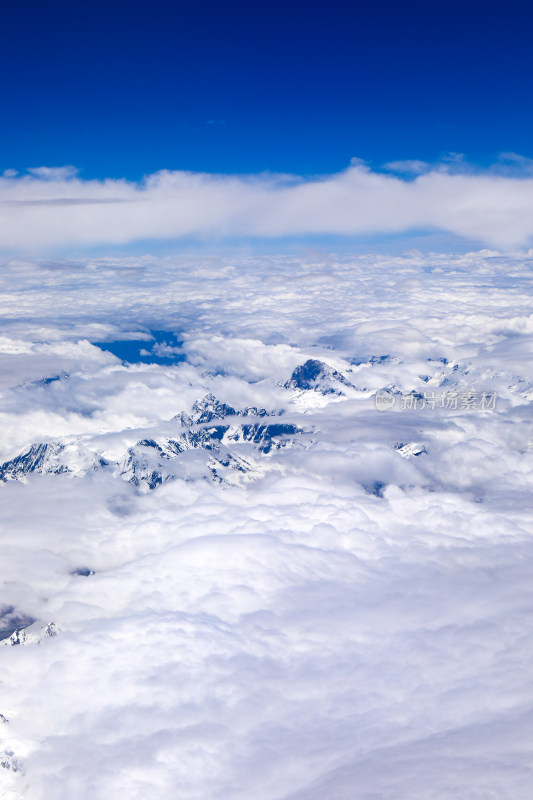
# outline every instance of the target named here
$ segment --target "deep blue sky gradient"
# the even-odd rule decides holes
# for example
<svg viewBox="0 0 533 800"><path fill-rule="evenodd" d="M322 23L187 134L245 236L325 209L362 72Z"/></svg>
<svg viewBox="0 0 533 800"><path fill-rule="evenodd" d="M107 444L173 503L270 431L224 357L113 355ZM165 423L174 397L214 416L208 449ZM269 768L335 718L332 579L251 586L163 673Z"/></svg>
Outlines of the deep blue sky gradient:
<svg viewBox="0 0 533 800"><path fill-rule="evenodd" d="M488 164L503 150L533 156L532 7L529 3L425 0L349 2L251 2L199 0L195 2L134 2L90 0L35 2L2 3L0 135L0 169L72 164L82 169L82 177L124 177L135 179L162 168L231 173L278 171L306 174L334 172L347 167L352 156L369 160L374 167L393 159L437 160L448 151L463 153L472 163Z"/></svg>

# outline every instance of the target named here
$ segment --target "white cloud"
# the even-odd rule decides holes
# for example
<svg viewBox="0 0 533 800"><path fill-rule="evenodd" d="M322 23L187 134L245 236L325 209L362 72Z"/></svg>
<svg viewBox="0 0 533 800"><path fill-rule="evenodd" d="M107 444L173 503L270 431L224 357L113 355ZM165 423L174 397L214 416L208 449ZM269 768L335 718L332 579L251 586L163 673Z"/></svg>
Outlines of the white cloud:
<svg viewBox="0 0 533 800"><path fill-rule="evenodd" d="M78 173L78 169L70 164L62 167L46 167L46 166L31 168L28 169L28 173L37 178L49 181L63 181L75 177ZM10 177L5 172L4 177Z"/></svg>
<svg viewBox="0 0 533 800"><path fill-rule="evenodd" d="M139 184L121 180L82 180L72 168L34 168L29 175L0 178L0 246L5 250L43 252L72 245L123 244L142 239L170 239L184 237L274 237L331 234L345 235L402 233L410 230L437 229L501 248L526 247L533 237L533 178L497 174L497 168L477 173L454 154L447 161L427 171L422 162L403 162L405 170L422 173L409 182L396 175L374 172L359 162L340 174L308 179L280 175L230 176L165 171L149 176ZM387 167L398 170L401 165L391 163Z"/></svg>
<svg viewBox="0 0 533 800"><path fill-rule="evenodd" d="M458 785L465 800L486 795L530 799L531 657L531 536L533 353L531 258L485 251L458 256L261 258L244 260L124 259L6 263L0 273L0 289L5 318L0 342L1 460L13 457L32 442L60 438L118 456L131 442L177 429L172 417L209 392L237 407L255 405L284 411L283 418L312 430L302 446L286 447L266 457L265 477L236 490L199 480L176 480L147 495L101 469L79 478L55 473L0 485L0 616L8 626L17 614L60 625L62 633L39 644L0 648L0 738L0 760L21 765L19 773L0 767L0 792L19 800L145 799L280 800L319 798L447 799ZM500 395L495 412L374 410L373 393L386 385L401 391L495 389ZM189 361L172 366L138 364L126 366L88 342L139 337L150 348L148 329L176 331ZM321 358L355 385L340 396L282 387L295 367L308 358ZM415 442L427 451L408 457L394 446ZM382 482L381 498L370 491Z"/></svg>
<svg viewBox="0 0 533 800"><path fill-rule="evenodd" d="M416 174L414 175L425 173L431 169L431 165L427 162L419 160L398 160L400 161L395 161L384 164L384 168L392 172L396 172L402 174Z"/></svg>

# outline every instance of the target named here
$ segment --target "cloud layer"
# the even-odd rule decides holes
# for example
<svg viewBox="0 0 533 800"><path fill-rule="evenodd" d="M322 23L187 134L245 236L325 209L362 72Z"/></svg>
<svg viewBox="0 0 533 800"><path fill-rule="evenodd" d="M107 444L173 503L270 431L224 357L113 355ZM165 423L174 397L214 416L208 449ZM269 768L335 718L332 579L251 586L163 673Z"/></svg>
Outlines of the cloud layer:
<svg viewBox="0 0 533 800"><path fill-rule="evenodd" d="M146 800L250 800L329 798L448 800L492 797L530 800L533 777L530 754L533 704L531 614L533 439L530 409L533 396L533 321L531 260L484 252L457 257L269 258L244 260L118 259L5 263L0 275L4 322L0 344L0 461L11 459L37 441L77 442L115 459L133 443L178 427L173 417L209 392L235 407L263 406L310 431L303 443L264 455L264 476L237 488L187 476L145 493L104 469L72 474L37 474L0 484L0 622L11 627L15 618L57 623L60 635L20 646L0 646L0 741L0 794L12 800ZM386 387L397 393L498 391L495 411L402 409L378 413L374 393ZM139 339L148 353L156 345L148 330L177 332L186 360L173 364L124 364L97 343ZM287 385L291 372L308 359L321 359L352 385L336 380L333 393Z"/></svg>
<svg viewBox="0 0 533 800"><path fill-rule="evenodd" d="M309 178L281 175L232 176L162 171L135 183L124 180L82 180L72 167L31 169L24 177L6 173L0 180L0 248L7 251L43 253L68 246L123 245L143 239L210 238L313 236L324 234L351 236L371 234L398 234L410 231L437 229L502 249L528 247L533 238L533 180L530 168L515 157L512 163L514 172L507 174L503 166L478 173L459 160L435 167L416 161L387 164L388 172L375 172L356 160L349 169L333 176ZM412 180L394 172L416 177Z"/></svg>

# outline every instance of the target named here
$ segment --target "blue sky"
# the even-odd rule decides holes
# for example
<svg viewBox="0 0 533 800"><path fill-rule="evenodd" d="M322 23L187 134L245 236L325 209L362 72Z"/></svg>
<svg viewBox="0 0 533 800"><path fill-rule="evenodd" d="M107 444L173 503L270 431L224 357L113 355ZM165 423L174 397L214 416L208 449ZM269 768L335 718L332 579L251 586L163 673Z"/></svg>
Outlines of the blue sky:
<svg viewBox="0 0 533 800"><path fill-rule="evenodd" d="M6 5L2 12L0 162L0 253L19 256L78 255L96 252L165 252L188 249L285 250L312 246L335 250L399 252L417 247L423 251L492 248L508 251L533 247L533 114L532 49L529 41L533 12L523 3L410 0L406 2L268 2L153 2L32 0Z"/></svg>
<svg viewBox="0 0 533 800"><path fill-rule="evenodd" d="M135 180L161 169L233 173L278 171L302 174L334 173L347 167L352 157L367 159L375 169L385 162L404 159L438 160L446 152L463 153L470 162L487 165L503 150L533 156L532 52L530 34L533 11L523 2L375 2L196 2L66 2L58 0L46 3L31 2L3 4L1 61L2 86L1 169L74 164L85 178L124 177Z"/></svg>

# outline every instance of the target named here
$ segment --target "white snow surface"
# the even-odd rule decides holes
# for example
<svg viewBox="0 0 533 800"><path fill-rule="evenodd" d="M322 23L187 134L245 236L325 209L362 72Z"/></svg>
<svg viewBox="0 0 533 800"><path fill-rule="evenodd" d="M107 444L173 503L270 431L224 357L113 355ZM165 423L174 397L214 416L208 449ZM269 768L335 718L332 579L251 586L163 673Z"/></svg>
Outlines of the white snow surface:
<svg viewBox="0 0 533 800"><path fill-rule="evenodd" d="M533 795L533 428L533 255L485 251L463 255L409 253L403 257L306 255L241 259L133 258L4 263L0 278L3 319L0 334L0 464L14 459L37 443L60 443L52 469L0 483L0 622L7 645L0 648L0 797L15 800L397 800L529 800ZM252 464L249 480L211 482L203 472L203 451L186 451L187 468L151 491L141 491L115 470L99 466L94 454L116 464L139 440L169 440L195 403L209 394L239 411L251 406L272 413L265 418L230 418L223 445ZM150 330L177 332L185 362L125 364L97 343L140 339L150 353ZM234 426L246 422L292 423L305 432L293 442L266 453L255 451ZM289 385L294 369L312 360L327 365L311 389ZM396 399L393 409L377 411L375 393L382 389ZM481 408L481 396L493 397L493 407ZM435 408L420 399L435 393ZM20 644L7 640L21 629ZM70 470L59 471L64 453Z"/></svg>

